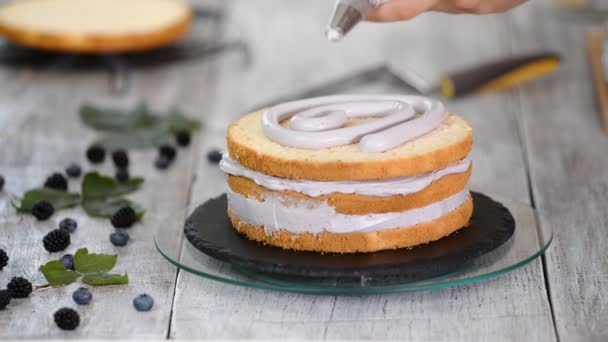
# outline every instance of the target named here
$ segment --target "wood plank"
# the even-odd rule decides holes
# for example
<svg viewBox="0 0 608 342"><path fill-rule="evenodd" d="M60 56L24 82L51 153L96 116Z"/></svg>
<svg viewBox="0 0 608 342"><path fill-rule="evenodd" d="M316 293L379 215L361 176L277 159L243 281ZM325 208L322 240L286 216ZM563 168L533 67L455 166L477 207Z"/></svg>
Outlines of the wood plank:
<svg viewBox="0 0 608 342"><path fill-rule="evenodd" d="M547 271L550 291L559 338L563 341L576 341L605 340L608 335L608 328L605 323L608 319L607 303L608 281L606 274L608 270L608 253L605 247L608 241L605 231L608 226L608 212L605 207L608 202L608 138L602 130L595 99L590 67L587 63L584 34L594 26L582 21L566 21L547 10L550 1L529 2L528 11L514 12L510 18L511 45L514 51L537 48L538 44L560 51L564 59L562 70L554 78L522 88L520 94L521 111L518 116L522 126L529 157L530 171L536 205L541 215L541 223L550 226L555 232L556 236L554 244L547 254Z"/></svg>
<svg viewBox="0 0 608 342"><path fill-rule="evenodd" d="M71 294L80 284L74 284L61 288L36 291L27 299L16 300L4 311L0 313L0 338L140 338L165 338L168 333L176 274L176 269L161 258L153 243L153 232L162 224L179 226L183 222L192 176L191 168L196 156L194 147L180 151L177 160L170 170L161 173L152 166L157 151L150 150L130 153L132 175L145 177L145 185L131 197L146 209L145 220L128 231L131 237L127 247L113 247L108 238L113 229L108 220L91 219L79 209L62 211L54 215L49 221L40 223L30 216L16 215L10 204L9 194L20 195L27 189L40 185L49 173L62 170L69 163L75 161L81 163L86 171L94 168L85 161L84 150L94 137L94 132L82 126L77 117L78 106L84 101L115 106L133 105L141 99L146 99L152 109L164 110L178 103L187 114L200 117L205 101L207 66L206 61L198 60L149 69L135 71L132 87L126 96L117 99L108 92L108 77L106 73L63 73L56 71L41 71L30 74L25 91L18 92L10 87L0 90L3 109L0 113L0 126L3 133L0 139L0 173L7 177L6 191L0 195L0 248L7 250L11 259L8 267L0 273L0 283L2 287L14 276L23 276L40 285L45 282L38 269L41 264L60 257L63 253L50 254L43 249L41 239L64 217L74 217L79 223L79 228L72 236L72 244L65 252L74 253L79 247L88 247L90 252L119 254L116 270L129 273L130 284L126 286L92 287L93 303L87 306L78 306L71 300ZM62 332L53 324L52 313L63 306L73 307L79 312L82 320L80 328L73 332ZM137 313L131 304L135 295L146 292L155 299L155 306L150 313ZM113 174L110 160L106 161L101 169L104 174ZM212 36L215 23L210 23L203 27ZM70 188L75 191L79 188L78 181L71 181Z"/></svg>
<svg viewBox="0 0 608 342"><path fill-rule="evenodd" d="M431 340L556 340L545 288L541 263L537 260L525 267L487 282L438 291L367 297L334 297L288 294L240 288L207 280L182 271L178 278L171 332L171 338L357 338ZM503 44L506 38L502 22L495 17L453 17L441 15L429 15L409 23L386 25L366 25L357 29L339 45L331 45L324 41L322 30L332 6L325 1L291 2L265 0L231 4L228 26L239 26L252 44L254 62L251 69L243 70L237 57L225 58L213 65L219 74L215 82L215 97L206 120L213 133L203 136L202 155L212 146L224 146L225 127L245 109L279 96L286 95L354 70L389 59L405 66L420 68L423 73L437 72L436 67L448 69L500 55L506 50ZM499 193L525 202L528 198L524 160L514 113L519 108L511 95L502 94L472 98L449 104L449 108L464 115L475 126L475 135L473 188ZM218 169L201 159L192 193L190 212L203 201L225 191L224 177ZM193 256L184 252L184 261Z"/></svg>

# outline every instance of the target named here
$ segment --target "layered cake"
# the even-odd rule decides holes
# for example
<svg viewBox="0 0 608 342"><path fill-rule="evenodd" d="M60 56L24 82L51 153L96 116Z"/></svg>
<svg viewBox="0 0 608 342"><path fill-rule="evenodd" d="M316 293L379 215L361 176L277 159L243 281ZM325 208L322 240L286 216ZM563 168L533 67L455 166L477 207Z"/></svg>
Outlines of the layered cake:
<svg viewBox="0 0 608 342"><path fill-rule="evenodd" d="M472 145L472 127L462 118L446 111L441 102L421 96L399 95L338 95L288 102L243 116L229 126L227 134L228 152L219 164L228 177L228 214L235 229L250 239L266 244L294 250L346 253L365 252L410 247L440 239L467 225L472 214L473 204L467 186L472 166L468 156Z"/></svg>

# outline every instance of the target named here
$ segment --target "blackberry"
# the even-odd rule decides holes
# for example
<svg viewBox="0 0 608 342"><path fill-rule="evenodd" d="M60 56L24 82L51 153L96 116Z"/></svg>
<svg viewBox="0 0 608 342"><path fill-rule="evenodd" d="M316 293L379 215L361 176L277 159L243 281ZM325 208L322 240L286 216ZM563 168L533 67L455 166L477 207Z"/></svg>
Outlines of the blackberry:
<svg viewBox="0 0 608 342"><path fill-rule="evenodd" d="M6 266L7 266L9 258L7 254L4 250L0 249L0 270L1 270Z"/></svg>
<svg viewBox="0 0 608 342"><path fill-rule="evenodd" d="M125 150L121 149L112 152L112 159L114 163L115 166L120 169L124 169L128 167L129 163L129 159L127 154Z"/></svg>
<svg viewBox="0 0 608 342"><path fill-rule="evenodd" d="M116 172L115 177L115 179L119 182L125 182L129 180L130 176L128 170L124 169L120 169Z"/></svg>
<svg viewBox="0 0 608 342"><path fill-rule="evenodd" d="M74 233L78 227L78 223L73 219L69 218L64 218L59 224L59 228L69 233Z"/></svg>
<svg viewBox="0 0 608 342"><path fill-rule="evenodd" d="M65 171L68 176L72 178L79 178L82 172L81 167L77 164L71 164L67 167L66 167Z"/></svg>
<svg viewBox="0 0 608 342"><path fill-rule="evenodd" d="M67 270L74 270L74 259L73 255L70 254L66 254L60 258L59 261L61 261L64 265Z"/></svg>
<svg viewBox="0 0 608 342"><path fill-rule="evenodd" d="M156 159L154 164L157 169L163 170L167 169L170 165L171 164L171 160L165 156L160 155L157 159Z"/></svg>
<svg viewBox="0 0 608 342"><path fill-rule="evenodd" d="M159 147L159 156L164 156L170 160L173 160L176 156L176 150L173 146L166 144Z"/></svg>
<svg viewBox="0 0 608 342"><path fill-rule="evenodd" d="M116 228L129 228L135 223L136 219L136 214L133 208L129 206L125 206L116 211L111 217L111 221L112 225Z"/></svg>
<svg viewBox="0 0 608 342"><path fill-rule="evenodd" d="M64 250L70 245L70 237L69 233L63 230L59 229L55 229L47 234L43 239L43 244L45 249L50 252L56 252Z"/></svg>
<svg viewBox="0 0 608 342"><path fill-rule="evenodd" d="M214 150L216 149L209 151L207 155L207 158L209 162L216 164L220 162L222 158L222 153L218 150Z"/></svg>
<svg viewBox="0 0 608 342"><path fill-rule="evenodd" d="M5 184L5 180L3 176L1 174L0 177L0 191L2 191Z"/></svg>
<svg viewBox="0 0 608 342"><path fill-rule="evenodd" d="M90 162L96 164L101 163L103 162L105 158L106 152L104 148L98 145L92 145L87 149L86 154L87 157Z"/></svg>
<svg viewBox="0 0 608 342"><path fill-rule="evenodd" d="M52 216L54 212L54 208L52 204L46 201L42 200L41 201L37 201L33 206L31 210L32 215L34 216L40 221L46 220Z"/></svg>
<svg viewBox="0 0 608 342"><path fill-rule="evenodd" d="M136 310L139 311L143 312L148 311L153 307L154 303L154 301L152 297L147 294L140 294L142 295L138 295L133 301L133 304Z"/></svg>
<svg viewBox="0 0 608 342"><path fill-rule="evenodd" d="M77 312L73 309L64 307L60 309L54 313L54 321L59 328L63 330L73 330L77 328L80 322L80 318Z"/></svg>
<svg viewBox="0 0 608 342"><path fill-rule="evenodd" d="M12 298L24 298L29 296L33 290L32 284L26 279L21 277L13 277L11 281L7 284L7 288Z"/></svg>
<svg viewBox="0 0 608 342"><path fill-rule="evenodd" d="M122 247L126 245L129 239L129 237L128 233L124 232L115 232L110 235L110 240L113 245Z"/></svg>
<svg viewBox="0 0 608 342"><path fill-rule="evenodd" d="M72 297L74 301L75 302L80 305L87 305L91 302L92 298L92 294L89 290L89 289L83 287L79 287L74 293L73 291Z"/></svg>
<svg viewBox="0 0 608 342"><path fill-rule="evenodd" d="M7 290L0 290L0 310L4 310L8 304L10 304L12 298L10 292Z"/></svg>
<svg viewBox="0 0 608 342"><path fill-rule="evenodd" d="M68 186L67 181L67 180L62 174L58 173L53 173L52 175L47 178L44 184L44 187L59 190L66 191Z"/></svg>
<svg viewBox="0 0 608 342"><path fill-rule="evenodd" d="M189 145L191 141L191 137L190 132L186 131L180 131L176 133L175 136L176 143L180 146L184 147Z"/></svg>

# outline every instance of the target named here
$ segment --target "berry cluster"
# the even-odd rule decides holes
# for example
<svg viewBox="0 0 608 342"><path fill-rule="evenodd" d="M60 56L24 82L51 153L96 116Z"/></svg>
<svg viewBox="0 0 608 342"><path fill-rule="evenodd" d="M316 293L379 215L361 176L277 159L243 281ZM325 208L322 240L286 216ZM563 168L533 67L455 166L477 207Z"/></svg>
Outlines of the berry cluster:
<svg viewBox="0 0 608 342"><path fill-rule="evenodd" d="M71 243L70 234L66 231L62 229L55 229L47 234L43 239L43 244L45 249L51 253L65 250Z"/></svg>

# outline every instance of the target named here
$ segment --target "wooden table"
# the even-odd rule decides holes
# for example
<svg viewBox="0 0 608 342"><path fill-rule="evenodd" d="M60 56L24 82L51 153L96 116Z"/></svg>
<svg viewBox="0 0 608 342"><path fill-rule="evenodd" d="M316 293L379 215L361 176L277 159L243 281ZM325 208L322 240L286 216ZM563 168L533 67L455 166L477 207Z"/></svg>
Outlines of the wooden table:
<svg viewBox="0 0 608 342"><path fill-rule="evenodd" d="M90 251L120 254L117 270L129 272L131 283L126 286L92 288L94 299L92 305L78 307L83 322L76 332L61 332L52 321L52 312L63 306L75 306L70 296L78 285L36 291L27 299L15 300L7 310L0 312L0 338L313 338L317 339L360 338L423 340L497 340L566 341L605 340L608 333L608 138L602 131L585 54L584 33L595 25L581 18L573 19L550 10L551 0L535 0L507 14L498 16L470 16L426 15L409 23L361 26L343 42L335 46L324 41L322 29L332 7L327 0L293 1L269 0L204 2L205 6L223 7L227 16L221 23L209 23L203 28L209 36L242 37L250 43L253 61L244 66L241 54L231 53L212 60L194 61L136 71L127 94L119 97L109 94L105 72L66 73L52 68L39 71L0 67L0 171L7 179L6 191L0 195L0 247L10 252L11 262L0 274L2 287L14 276L21 275L43 285L38 266L63 254L49 254L42 248L41 239L64 216L76 217L80 225L67 252L86 246ZM186 215L203 201L225 190L223 174L204 157L210 148L223 148L226 125L254 105L316 85L325 80L386 60L426 72L437 72L497 57L545 49L558 50L565 59L558 74L505 93L472 97L447 104L451 110L462 114L475 126L473 189L501 194L537 207L541 225L550 225L557 235L546 256L510 273L485 282L438 291L366 297L340 297L288 294L242 288L211 281L175 269L158 254L153 244L153 233L161 223L180 229ZM83 151L95 135L77 120L77 109L83 101L118 106L131 106L142 98L159 111L176 104L203 121L205 128L187 152L180 152L177 163L166 173L151 168L155 151L132 152L132 174L145 176L146 184L134 197L147 209L145 221L131 231L132 240L126 248L113 247L107 239L112 229L108 221L89 218L79 209L65 211L42 223L15 213L7 193L18 194L41 183L50 172L61 170L72 160L88 167ZM145 291L157 301L150 313L137 313L130 304L134 296ZM111 172L109 161L101 170Z"/></svg>

